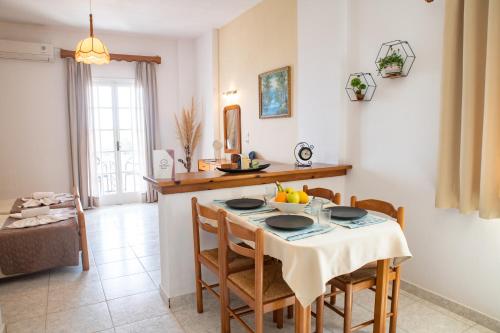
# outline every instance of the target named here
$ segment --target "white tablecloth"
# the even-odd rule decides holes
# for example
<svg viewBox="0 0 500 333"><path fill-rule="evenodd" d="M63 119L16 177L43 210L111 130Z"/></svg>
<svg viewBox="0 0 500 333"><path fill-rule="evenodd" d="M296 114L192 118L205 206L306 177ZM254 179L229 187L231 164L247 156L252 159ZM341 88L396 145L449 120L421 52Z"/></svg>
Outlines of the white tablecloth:
<svg viewBox="0 0 500 333"><path fill-rule="evenodd" d="M395 263L399 264L412 256L409 249L404 235L397 221L389 220L382 223L354 229L349 229L338 226L331 232L296 241L287 241L269 232L265 232L265 254L281 260L283 264L283 275L284 279L295 293L302 306L307 306L326 291L326 283L331 279L337 276L352 272L366 264L378 260L392 258L396 259ZM236 223L242 223L253 228L257 227L248 221L249 216L238 216L228 211L228 217ZM259 214L254 216L262 217L270 214Z"/></svg>

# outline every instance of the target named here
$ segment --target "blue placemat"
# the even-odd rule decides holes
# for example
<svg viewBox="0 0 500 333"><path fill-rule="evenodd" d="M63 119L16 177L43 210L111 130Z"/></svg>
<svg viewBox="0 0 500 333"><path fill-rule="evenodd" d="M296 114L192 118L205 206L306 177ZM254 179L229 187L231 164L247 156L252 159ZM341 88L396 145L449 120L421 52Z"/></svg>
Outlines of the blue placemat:
<svg viewBox="0 0 500 333"><path fill-rule="evenodd" d="M266 216L261 218L249 218L250 222L278 236L279 237L288 241L293 241L307 238L326 233L331 231L335 228L331 225L326 225L314 224L307 228L300 230L289 231L273 228L268 226L265 222Z"/></svg>
<svg viewBox="0 0 500 333"><path fill-rule="evenodd" d="M360 219L354 220L341 220L331 219L331 222L338 225L351 229L353 229L367 226L382 223L387 221L389 219L381 217L380 217L373 215L369 214Z"/></svg>
<svg viewBox="0 0 500 333"><path fill-rule="evenodd" d="M266 213L276 211L276 209L270 206L266 205L264 205L256 209L244 210L233 209L226 205L226 200L212 200L215 205L220 207L237 215L242 216L246 216L255 214L260 213Z"/></svg>

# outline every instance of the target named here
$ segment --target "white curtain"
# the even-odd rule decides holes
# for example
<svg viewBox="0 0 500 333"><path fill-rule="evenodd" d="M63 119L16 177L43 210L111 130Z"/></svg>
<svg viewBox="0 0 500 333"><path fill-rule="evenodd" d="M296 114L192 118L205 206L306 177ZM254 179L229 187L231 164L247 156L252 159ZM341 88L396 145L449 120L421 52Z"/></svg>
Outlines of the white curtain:
<svg viewBox="0 0 500 333"><path fill-rule="evenodd" d="M89 128L91 123L91 104L92 78L90 65L78 63L72 58L67 58L67 83L68 105L72 171L73 185L78 187L83 208L93 207L93 201L91 197L92 190L91 181Z"/></svg>
<svg viewBox="0 0 500 333"><path fill-rule="evenodd" d="M137 62L136 67L136 86L138 109L143 111L142 114L144 118L144 131L142 139L145 152L145 174L149 177L153 177L153 150L158 149L160 145L159 132L159 118L157 96L157 91L156 68L154 63L144 62ZM155 202L158 198L157 193L148 182L146 193L146 202Z"/></svg>

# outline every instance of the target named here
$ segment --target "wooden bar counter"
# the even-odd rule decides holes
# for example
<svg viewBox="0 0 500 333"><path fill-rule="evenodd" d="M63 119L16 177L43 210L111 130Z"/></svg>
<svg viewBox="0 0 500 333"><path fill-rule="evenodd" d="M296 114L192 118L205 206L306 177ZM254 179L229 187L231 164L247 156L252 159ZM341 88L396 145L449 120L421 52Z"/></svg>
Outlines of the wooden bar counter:
<svg viewBox="0 0 500 333"><path fill-rule="evenodd" d="M291 164L271 163L271 166L263 171L239 174L228 174L218 171L210 171L176 174L174 179L152 179L144 177L146 181L152 183L159 193L158 210L160 241L161 280L160 289L163 297L168 301L172 298L186 294L193 293L195 288L194 277L193 242L191 216L191 197L197 197L202 204L209 204L215 199L227 200L232 198L247 197L263 197L266 187L278 181L286 187L292 187L299 189L306 184L312 187L324 187L343 192L344 186L343 177L352 166L348 165L333 165L317 163L310 167L300 168ZM201 249L217 247L217 238L202 232ZM211 274L205 274L208 278ZM213 282L217 282L214 276Z"/></svg>
<svg viewBox="0 0 500 333"><path fill-rule="evenodd" d="M276 163L271 163L271 167L259 172L229 174L218 171L209 171L186 173L177 173L174 180L166 179L152 179L144 176L145 180L153 184L156 190L162 194L169 194L190 192L208 190L266 184L273 183L277 181L282 182L333 177L346 175L347 171L353 167L350 165L334 165L317 163L309 167L296 167L295 165Z"/></svg>

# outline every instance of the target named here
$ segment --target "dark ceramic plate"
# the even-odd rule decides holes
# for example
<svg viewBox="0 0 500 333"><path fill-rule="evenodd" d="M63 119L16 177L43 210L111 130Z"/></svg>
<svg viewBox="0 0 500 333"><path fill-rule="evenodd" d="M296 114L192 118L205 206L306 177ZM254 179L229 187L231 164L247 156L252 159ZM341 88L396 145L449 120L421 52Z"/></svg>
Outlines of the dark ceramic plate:
<svg viewBox="0 0 500 333"><path fill-rule="evenodd" d="M331 214L331 218L341 220L354 220L359 219L363 217L367 214L367 211L363 209L345 206L338 206L330 208Z"/></svg>
<svg viewBox="0 0 500 333"><path fill-rule="evenodd" d="M217 167L217 170L224 172L231 173L243 173L259 171L263 170L269 167L271 165L268 163L266 164L262 164L255 168L244 169L234 168L227 168Z"/></svg>
<svg viewBox="0 0 500 333"><path fill-rule="evenodd" d="M277 216L272 216L266 219L265 222L268 226L279 229L288 230L300 230L308 227L314 223L312 219L308 217L299 215L275 215Z"/></svg>
<svg viewBox="0 0 500 333"><path fill-rule="evenodd" d="M226 201L226 205L231 208L235 209L244 210L256 209L260 207L264 204L264 201L259 199L246 198L242 198L240 199L234 199Z"/></svg>

